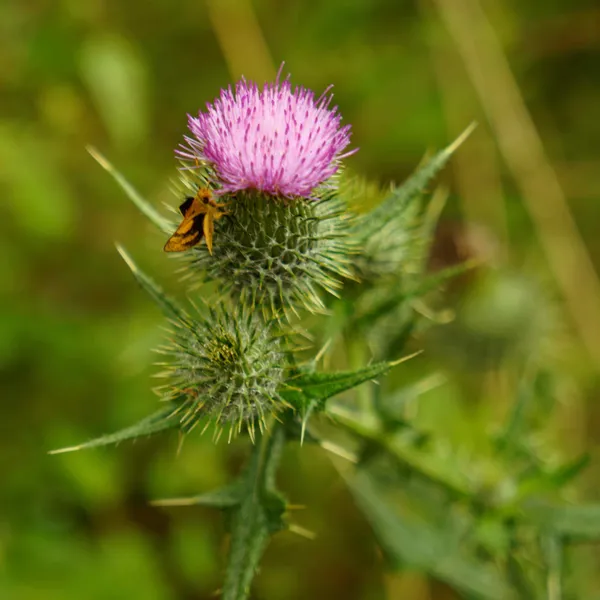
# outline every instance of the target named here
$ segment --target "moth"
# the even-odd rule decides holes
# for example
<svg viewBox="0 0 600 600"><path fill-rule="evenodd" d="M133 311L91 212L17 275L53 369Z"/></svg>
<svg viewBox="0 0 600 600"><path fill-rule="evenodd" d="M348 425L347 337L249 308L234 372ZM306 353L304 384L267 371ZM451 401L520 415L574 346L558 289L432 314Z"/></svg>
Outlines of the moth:
<svg viewBox="0 0 600 600"><path fill-rule="evenodd" d="M200 188L195 197L187 197L184 202L180 205L179 210L183 218L177 229L167 241L164 247L164 252L180 252L190 249L198 244L204 236L209 253L212 255L214 226L214 221L219 219L228 213L223 210L225 204L218 204L214 199L211 191L207 188Z"/></svg>

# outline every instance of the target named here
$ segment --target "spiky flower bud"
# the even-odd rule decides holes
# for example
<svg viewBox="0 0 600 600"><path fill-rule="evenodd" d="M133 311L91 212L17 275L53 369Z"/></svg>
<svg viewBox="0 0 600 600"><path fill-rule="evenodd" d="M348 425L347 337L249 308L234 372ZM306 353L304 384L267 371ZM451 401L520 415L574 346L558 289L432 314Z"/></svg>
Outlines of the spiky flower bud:
<svg viewBox="0 0 600 600"><path fill-rule="evenodd" d="M232 307L221 304L216 308L209 309L207 317L186 317L174 321L171 342L160 350L170 357L164 376L170 380L163 388L165 399L173 402L180 408L182 431L190 431L202 418L206 420L205 429L214 423L216 439L228 426L230 439L245 428L254 439L256 425L262 431L266 426L268 418L286 407L278 392L285 369L285 358L279 338L274 327L243 307Z"/></svg>
<svg viewBox="0 0 600 600"><path fill-rule="evenodd" d="M336 108L329 108L332 96L325 93L316 100L313 92L300 87L292 88L288 79L281 82L278 75L276 81L259 89L257 85L243 79L232 89L222 90L220 97L196 117L190 117L189 126L193 135L177 153L185 164L182 172L183 184L190 192L209 181L211 188L230 214L216 223L212 257L201 244L191 254L193 263L209 278L216 279L240 297L275 314L298 305L315 312L323 307L317 291L320 287L332 293L341 286L340 277L350 277L347 215L344 205L338 198L336 177L341 159L354 152L342 153L349 142L350 126L340 126L341 118Z"/></svg>

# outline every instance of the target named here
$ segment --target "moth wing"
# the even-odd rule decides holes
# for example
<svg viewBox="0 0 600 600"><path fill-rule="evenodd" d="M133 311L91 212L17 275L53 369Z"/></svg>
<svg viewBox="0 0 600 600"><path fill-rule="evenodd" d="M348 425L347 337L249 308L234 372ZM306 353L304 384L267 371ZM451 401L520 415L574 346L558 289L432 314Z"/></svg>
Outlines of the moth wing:
<svg viewBox="0 0 600 600"><path fill-rule="evenodd" d="M184 218L186 217L189 210L194 202L195 198L193 197L187 197L183 203L179 206L179 210L181 214Z"/></svg>
<svg viewBox="0 0 600 600"><path fill-rule="evenodd" d="M164 252L179 252L187 250L198 244L201 240L205 230L203 226L206 214L201 213L190 216L188 210L188 216L185 217L177 229L167 241L164 247Z"/></svg>

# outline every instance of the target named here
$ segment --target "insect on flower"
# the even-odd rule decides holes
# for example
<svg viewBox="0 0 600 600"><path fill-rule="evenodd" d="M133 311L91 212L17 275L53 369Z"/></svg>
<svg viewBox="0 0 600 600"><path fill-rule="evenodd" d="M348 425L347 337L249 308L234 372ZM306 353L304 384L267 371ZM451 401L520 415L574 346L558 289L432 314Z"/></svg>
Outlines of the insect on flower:
<svg viewBox="0 0 600 600"><path fill-rule="evenodd" d="M212 255L214 225L214 221L219 219L228 213L223 210L225 204L217 204L208 188L200 188L195 197L188 197L179 207L183 219L177 229L167 241L164 247L164 252L180 252L190 249L198 244L204 235L209 253Z"/></svg>

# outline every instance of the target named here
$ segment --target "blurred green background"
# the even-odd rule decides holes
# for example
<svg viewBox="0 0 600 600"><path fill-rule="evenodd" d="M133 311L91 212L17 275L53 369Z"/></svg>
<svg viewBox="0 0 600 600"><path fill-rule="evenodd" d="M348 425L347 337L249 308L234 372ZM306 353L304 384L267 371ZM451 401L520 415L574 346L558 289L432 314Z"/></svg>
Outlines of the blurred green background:
<svg viewBox="0 0 600 600"><path fill-rule="evenodd" d="M221 515L207 509L159 509L148 505L149 499L201 492L226 482L247 453L244 442L214 446L209 437L189 436L178 457L176 436L155 438L113 448L50 457L47 452L123 427L154 410L152 351L162 340L162 317L114 250L114 241L122 242L142 266L172 291L184 289L162 249L163 241L85 150L87 144L100 149L154 205L177 202L170 189L176 166L173 151L186 132L186 113L194 113L241 73L264 82L284 59L293 81L319 91L334 82L335 97L361 151L348 161L350 169L382 182L401 181L430 149L445 146L475 119L480 125L443 175L451 190L432 264L449 264L473 255L495 265L485 286L462 307L468 327L493 338L500 321L503 336L534 339L524 350L544 360L547 350L567 382L550 428L557 453L592 452L592 465L583 480L580 493L599 500L595 452L600 433L597 372L600 361L598 285L600 194L600 14L596 0L480 0L395 1L387 0L245 0L117 2L113 0L4 0L0 5L0 302L0 362L2 386L0 421L0 599L198 599L211 597L220 586L225 548ZM458 596L416 573L387 574L366 525L323 450L290 448L285 456L282 485L293 503L307 506L293 518L318 536L312 542L287 532L274 538L256 582L256 599L320 598L441 600ZM429 401L428 425L459 441L487 435L477 418L493 416L508 394L490 373L502 373L495 355L482 367L486 350L465 335L459 328L431 339L431 366L445 370L451 391ZM541 300L530 292L539 283L545 290Z"/></svg>

